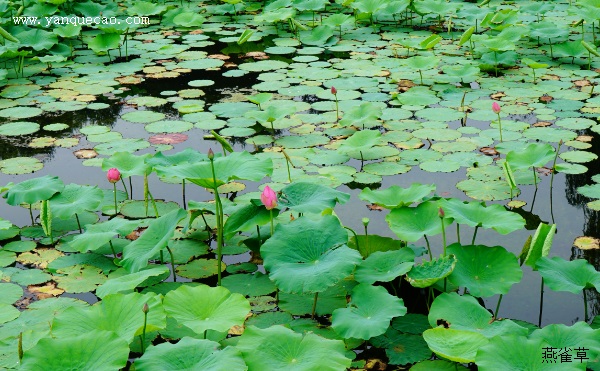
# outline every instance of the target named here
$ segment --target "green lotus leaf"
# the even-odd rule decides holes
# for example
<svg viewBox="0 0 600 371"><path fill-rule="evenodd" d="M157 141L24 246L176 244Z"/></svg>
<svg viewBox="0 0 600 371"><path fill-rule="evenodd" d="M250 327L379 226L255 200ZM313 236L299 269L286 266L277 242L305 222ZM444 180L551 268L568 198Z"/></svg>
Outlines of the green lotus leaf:
<svg viewBox="0 0 600 371"><path fill-rule="evenodd" d="M584 163L592 161L597 159L599 157L595 154L590 152L584 151L568 151L560 154L559 157L564 160L569 162L580 163Z"/></svg>
<svg viewBox="0 0 600 371"><path fill-rule="evenodd" d="M113 332L96 330L66 338L56 339L49 337L41 339L37 344L24 353L20 368L24 370L56 370L91 369L105 371L120 369L126 366L130 350L126 341L122 339Z"/></svg>
<svg viewBox="0 0 600 371"><path fill-rule="evenodd" d="M37 51L46 50L50 50L58 41L57 35L51 32L45 31L40 28L33 28L26 31L21 32L16 35L18 39L22 46L28 47L32 48Z"/></svg>
<svg viewBox="0 0 600 371"><path fill-rule="evenodd" d="M93 291L97 288L97 286L106 282L107 278L99 268L84 265L84 266L75 265L70 267L62 268L56 271L61 275L55 275L53 280L57 282L57 287L71 293L81 293Z"/></svg>
<svg viewBox="0 0 600 371"><path fill-rule="evenodd" d="M35 107L24 107L19 106L7 108L0 110L0 117L4 118L17 119L31 118L32 117L38 116L43 113L42 109ZM4 131L10 130L10 126L6 126L4 125ZM33 129L33 125L30 124L25 127L32 127L29 130ZM22 131L29 129L22 128L18 128Z"/></svg>
<svg viewBox="0 0 600 371"><path fill-rule="evenodd" d="M401 248L403 249L388 251L377 251L371 254L358 266L354 275L356 281L361 283L372 284L376 282L388 282L400 276L405 274L411 269L414 264L415 252L409 248Z"/></svg>
<svg viewBox="0 0 600 371"><path fill-rule="evenodd" d="M533 167L540 167L544 166L555 157L555 151L553 147L547 144L531 143L523 151L510 151L506 156L506 161L508 161L513 169L519 169Z"/></svg>
<svg viewBox="0 0 600 371"><path fill-rule="evenodd" d="M223 287L211 287L203 285L193 287L189 286L182 286L166 294L164 300L164 308L168 316L174 318L180 324L189 328L198 334L203 334L206 330L227 331L233 326L238 325L242 325L246 316L250 311L250 305L243 295L232 293L227 289Z"/></svg>
<svg viewBox="0 0 600 371"><path fill-rule="evenodd" d="M600 275L591 264L584 259L578 259L571 261L567 261L560 257L555 257L551 258L545 257L541 257L536 261L536 266L546 285L551 289L555 291L565 291L578 294L585 288L595 287L596 289L600 289Z"/></svg>
<svg viewBox="0 0 600 371"><path fill-rule="evenodd" d="M335 309L346 307L347 303L347 299L348 291L341 285L336 285L328 287L328 289L319 293L315 313L319 316L330 315ZM312 309L314 302L314 294L292 294L281 291L280 290L278 306L282 310L290 313L293 315L303 315L312 313Z"/></svg>
<svg viewBox="0 0 600 371"><path fill-rule="evenodd" d="M247 370L247 367L236 348L228 347L222 350L216 350L221 346L217 343L209 340L184 337L175 344L167 342L148 348L141 358L135 361L135 369L140 371L183 370L197 369L218 371L239 370Z"/></svg>
<svg viewBox="0 0 600 371"><path fill-rule="evenodd" d="M542 340L547 343L552 347L561 349L568 348L574 351L570 353L575 357L576 353L575 348L587 348L586 355L591 360L597 359L600 349L600 329L594 329L585 322L577 322L571 326L561 324L551 324L541 329L536 330L528 337L531 339L537 339Z"/></svg>
<svg viewBox="0 0 600 371"><path fill-rule="evenodd" d="M367 340L375 336L383 334L389 328L391 319L406 314L406 308L403 304L403 300L389 294L385 288L381 286L372 286L364 283L356 286L353 290L351 295L352 299L347 308L336 309L332 314L332 328L339 334L346 338L357 338Z"/></svg>
<svg viewBox="0 0 600 371"><path fill-rule="evenodd" d="M10 304L8 304L0 303L0 324L3 324L14 320L19 317L20 313L21 313L17 308Z"/></svg>
<svg viewBox="0 0 600 371"><path fill-rule="evenodd" d="M29 179L15 185L10 188L3 197L6 198L9 205L16 206L23 203L32 204L38 201L48 200L55 194L62 191L64 188L64 183L58 177L47 175L43 177Z"/></svg>
<svg viewBox="0 0 600 371"><path fill-rule="evenodd" d="M430 261L426 261L418 265L414 265L410 272L406 276L407 281L414 287L422 288L431 286L438 281L450 275L454 269L457 262L455 255L447 255Z"/></svg>
<svg viewBox="0 0 600 371"><path fill-rule="evenodd" d="M109 50L118 48L121 42L121 35L114 33L103 33L97 35L92 39L88 42L88 47L93 50L96 54L105 53Z"/></svg>
<svg viewBox="0 0 600 371"><path fill-rule="evenodd" d="M419 106L423 106L435 104L441 100L436 95L430 88L422 86L416 86L411 88L407 91L401 94L396 95L396 99L401 103L405 105Z"/></svg>
<svg viewBox="0 0 600 371"><path fill-rule="evenodd" d="M232 292L239 293L246 296L256 296L267 295L275 291L276 289L275 285L269 280L268 276L259 272L252 274L234 274L223 278L222 283L223 287L227 288Z"/></svg>
<svg viewBox="0 0 600 371"><path fill-rule="evenodd" d="M145 16L157 15L163 13L168 9L165 5L160 5L150 2L142 1L138 1L140 2L136 2L134 6L128 7L127 12L128 14L138 16L142 15Z"/></svg>
<svg viewBox="0 0 600 371"><path fill-rule="evenodd" d="M369 340L372 345L379 348L384 348L390 364L401 365L422 361L431 357L432 353L427 344L421 335L406 334L389 327L385 334L376 337Z"/></svg>
<svg viewBox="0 0 600 371"><path fill-rule="evenodd" d="M253 230L258 226L266 225L271 220L270 211L266 209L263 205L257 205L253 202L250 202L229 215L225 223L223 234L227 240L239 232L245 232Z"/></svg>
<svg viewBox="0 0 600 371"><path fill-rule="evenodd" d="M28 269L22 270L20 269L14 273L10 277L11 281L19 284L23 286L42 284L51 280L52 276L38 269Z"/></svg>
<svg viewBox="0 0 600 371"><path fill-rule="evenodd" d="M68 243L75 251L84 252L89 250L93 251L107 244L116 234L124 236L127 235L135 229L138 225L138 223L134 221L129 221L122 218L114 218L106 222L95 224L85 226L86 232L75 237Z"/></svg>
<svg viewBox="0 0 600 371"><path fill-rule="evenodd" d="M144 110L137 110L126 113L121 116L122 119L128 121L135 123L142 123L146 124L162 120L166 117L165 114L159 112Z"/></svg>
<svg viewBox="0 0 600 371"><path fill-rule="evenodd" d="M179 26L186 27L198 27L202 25L206 19L200 15L196 13L190 12L185 12L179 14L173 18L173 23Z"/></svg>
<svg viewBox="0 0 600 371"><path fill-rule="evenodd" d="M103 198L103 193L98 187L84 186L73 184L69 184L59 193L54 195L50 200L50 206L53 216L63 219L73 218L75 215L84 211L95 211L99 206Z"/></svg>
<svg viewBox="0 0 600 371"><path fill-rule="evenodd" d="M149 142L141 139L126 138L122 139L100 144L95 146L94 149L98 154L105 155L111 155L118 152L128 152L132 153L138 150L146 148L150 146Z"/></svg>
<svg viewBox="0 0 600 371"><path fill-rule="evenodd" d="M206 278L217 274L218 270L218 261L215 259L196 259L186 264L180 265L176 268L176 273L180 276L191 279L197 279ZM226 264L223 262L221 262L221 269L222 271L226 269Z"/></svg>
<svg viewBox="0 0 600 371"><path fill-rule="evenodd" d="M296 182L285 187L281 191L280 203L284 206L301 213L321 213L324 209L333 208L337 203L344 204L349 200L350 195L320 184L301 182Z"/></svg>
<svg viewBox="0 0 600 371"><path fill-rule="evenodd" d="M477 350L488 343L488 339L482 335L478 333L468 331L451 329L449 328L438 327L436 328L427 330L423 333L423 337L432 351L442 357L455 362L464 363L474 362Z"/></svg>
<svg viewBox="0 0 600 371"><path fill-rule="evenodd" d="M140 294L135 292L128 294L114 294L106 296L103 300L92 306L86 307L72 307L59 314L54 320L52 325L53 335L58 338L71 338L83 333L98 331L109 331L113 332L130 345L136 336L141 335L144 327L144 315L142 309L146 303L150 307L147 315L146 328L147 332L155 331L166 327L166 314L162 307L161 297L153 293Z"/></svg>
<svg viewBox="0 0 600 371"><path fill-rule="evenodd" d="M27 157L15 157L0 161L0 171L4 174L20 175L21 174L32 173L39 170L43 168L43 163L39 160L35 158Z"/></svg>
<svg viewBox="0 0 600 371"><path fill-rule="evenodd" d="M534 270L536 270L536 264L539 258L548 256L556 231L556 224L550 225L544 223L540 223L537 228L535 233L527 250L526 256L521 258L523 262Z"/></svg>
<svg viewBox="0 0 600 371"><path fill-rule="evenodd" d="M419 362L413 365L411 368L412 371L427 371L431 370L440 371L465 371L469 369L465 367L454 362L442 360L427 360L425 361Z"/></svg>
<svg viewBox="0 0 600 371"><path fill-rule="evenodd" d="M392 322L392 327L399 332L411 334L420 335L427 329L431 328L428 321L427 316L421 314L409 313L403 316L395 318Z"/></svg>
<svg viewBox="0 0 600 371"><path fill-rule="evenodd" d="M131 273L137 272L148 265L148 261L156 256L160 250L165 248L169 240L173 235L178 223L188 214L182 209L174 210L163 216L150 222L146 231L137 239L126 246L123 250L123 259L120 263Z"/></svg>
<svg viewBox="0 0 600 371"><path fill-rule="evenodd" d="M343 119L338 123L342 126L355 126L361 128L376 126L380 124L378 120L382 114L382 109L380 106L370 102L366 102L351 108L343 114Z"/></svg>
<svg viewBox="0 0 600 371"><path fill-rule="evenodd" d="M65 255L58 258L49 263L47 267L48 271L55 274L57 270L71 267L77 265L90 266L98 268L105 274L115 270L118 268L113 262L113 260L103 255L95 253L82 253L78 254Z"/></svg>
<svg viewBox="0 0 600 371"><path fill-rule="evenodd" d="M511 186L504 180L498 180L482 181L471 179L466 179L457 183L457 188L465 192L470 197L479 200L486 201L507 199L518 194L514 189L511 195Z"/></svg>
<svg viewBox="0 0 600 371"><path fill-rule="evenodd" d="M12 304L18 300L23 294L23 289L19 285L11 283L6 283L2 282L4 283L0 283L0 304Z"/></svg>
<svg viewBox="0 0 600 371"><path fill-rule="evenodd" d="M106 295L126 292L130 292L150 277L158 277L162 280L171 274L170 270L168 266L156 266L138 272L125 275L110 279L96 290L96 296L103 299Z"/></svg>
<svg viewBox="0 0 600 371"><path fill-rule="evenodd" d="M261 246L261 254L264 260L264 266L270 273L270 277L282 291L296 293L311 293L323 291L351 274L355 267L362 259L358 252L346 246L348 239L347 233L335 216L326 215L315 219L304 216L286 225L278 224L273 235Z"/></svg>
<svg viewBox="0 0 600 371"><path fill-rule="evenodd" d="M275 325L288 325L292 322L293 318L291 314L286 312L267 312L266 313L262 313L253 316L248 319L245 324L247 326L254 326L263 329L268 328Z"/></svg>
<svg viewBox="0 0 600 371"><path fill-rule="evenodd" d="M120 207L119 212L127 218L132 219L138 219L145 218L149 216L155 217L158 212L158 216L163 216L172 211L180 208L179 204L173 201L167 202L160 200L158 200L153 203L137 200L133 201L129 200L123 202ZM154 206L156 206L156 211L154 210Z"/></svg>
<svg viewBox="0 0 600 371"><path fill-rule="evenodd" d="M509 252L504 248L500 246L491 247L480 245L461 246L458 242L447 247L447 252L456 256L458 262L448 280L455 285L466 287L471 295L478 297L488 297L497 294L506 294L512 285L519 282L522 277L523 273L514 254Z"/></svg>
<svg viewBox="0 0 600 371"><path fill-rule="evenodd" d="M516 213L510 211L500 205L495 204L487 206L480 202L464 202L458 199L450 199L442 200L440 204L447 216L453 218L457 223L464 224L474 227L492 228L501 234L508 234L524 227L525 221L521 216Z"/></svg>
<svg viewBox="0 0 600 371"><path fill-rule="evenodd" d="M372 190L367 187L359 194L359 198L365 201L370 202L388 209L393 209L400 208L411 205L413 203L421 201L435 190L436 186L433 184L429 185L425 185L417 183L413 183L409 188L402 188L396 185L395 185L383 190Z"/></svg>
<svg viewBox="0 0 600 371"><path fill-rule="evenodd" d="M394 209L385 217L391 229L401 240L412 242L419 240L425 235L431 236L436 235L442 232L442 223L438 215L439 207L437 202L430 201L422 203L415 207L403 207ZM452 223L453 219L449 218L444 218L444 224L446 227Z"/></svg>
<svg viewBox="0 0 600 371"><path fill-rule="evenodd" d="M330 38L334 35L334 28L326 24L322 24L308 31L301 32L301 39L303 44L315 46L321 46L325 45Z"/></svg>
<svg viewBox="0 0 600 371"><path fill-rule="evenodd" d="M501 369L506 370L517 370L522 369L524 364L530 370L550 371L553 370L585 370L585 365L581 363L574 363L548 362L548 360L543 358L543 348L548 345L539 339L529 339L525 336L512 335L508 335L491 338L489 343L481 346L477 353L475 361L481 371L488 371Z"/></svg>
<svg viewBox="0 0 600 371"><path fill-rule="evenodd" d="M308 370L341 371L350 366L351 360L346 357L344 343L339 340L330 340L309 332L304 335L295 332L282 326L275 326L265 329L259 329L249 325L239 340L237 347L241 352L249 371L270 370L280 370L299 371Z"/></svg>
<svg viewBox="0 0 600 371"><path fill-rule="evenodd" d="M235 152L226 157L216 157L214 160L214 168L216 176L217 184L214 184L210 161L205 161L193 163L187 163L179 164L175 166L165 167L157 166L156 171L161 176L172 176L187 179L200 186L208 188L215 188L225 183L235 179L241 179L255 181L260 181L263 177L272 173L273 167L271 159L267 158L258 159L247 152Z"/></svg>

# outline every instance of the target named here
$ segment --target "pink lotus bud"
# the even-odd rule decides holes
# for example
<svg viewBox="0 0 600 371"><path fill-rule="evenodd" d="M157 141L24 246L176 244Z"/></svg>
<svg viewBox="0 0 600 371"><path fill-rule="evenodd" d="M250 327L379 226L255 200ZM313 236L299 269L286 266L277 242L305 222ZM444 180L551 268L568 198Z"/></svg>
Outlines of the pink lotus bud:
<svg viewBox="0 0 600 371"><path fill-rule="evenodd" d="M209 148L207 156L208 156L209 160L212 160L214 157L214 153L211 148Z"/></svg>
<svg viewBox="0 0 600 371"><path fill-rule="evenodd" d="M142 311L143 313L147 314L149 311L149 307L147 303L146 302L143 306Z"/></svg>
<svg viewBox="0 0 600 371"><path fill-rule="evenodd" d="M438 214L438 215L440 218L444 218L445 217L445 213L443 209L441 208L443 207L439 207Z"/></svg>
<svg viewBox="0 0 600 371"><path fill-rule="evenodd" d="M269 210L274 209L277 205L277 196L275 192L268 186L265 186L265 187L260 197L262 203L263 203L267 210Z"/></svg>
<svg viewBox="0 0 600 371"><path fill-rule="evenodd" d="M117 168L112 168L108 170L107 174L107 178L110 183L114 183L118 182L121 178L121 175Z"/></svg>
<svg viewBox="0 0 600 371"><path fill-rule="evenodd" d="M501 110L501 109L500 105L496 102L493 102L492 107L493 112L497 114L499 114Z"/></svg>
<svg viewBox="0 0 600 371"><path fill-rule="evenodd" d="M337 90L333 85L331 88L331 92L333 95L337 95Z"/></svg>

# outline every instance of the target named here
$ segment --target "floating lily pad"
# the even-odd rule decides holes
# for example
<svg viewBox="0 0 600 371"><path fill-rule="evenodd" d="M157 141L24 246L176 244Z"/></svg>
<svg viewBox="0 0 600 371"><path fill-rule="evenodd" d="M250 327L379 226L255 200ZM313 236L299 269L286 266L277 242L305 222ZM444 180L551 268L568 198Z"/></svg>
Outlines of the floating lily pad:
<svg viewBox="0 0 600 371"><path fill-rule="evenodd" d="M18 136L31 134L36 132L40 130L40 125L36 123L32 122L11 122L0 125L0 135L7 136Z"/></svg>
<svg viewBox="0 0 600 371"><path fill-rule="evenodd" d="M209 277L217 274L217 268L218 268L216 259L196 259L189 263L183 265L179 265L176 270L177 274L182 277L193 279L199 279ZM223 262L221 262L221 269L222 271L226 269L226 264Z"/></svg>
<svg viewBox="0 0 600 371"><path fill-rule="evenodd" d="M136 123L151 123L157 121L162 120L166 117L163 113L151 111L133 111L125 114L120 117L125 120Z"/></svg>
<svg viewBox="0 0 600 371"><path fill-rule="evenodd" d="M7 118L16 119L20 119L33 117L38 116L43 113L42 109L35 107L23 107L19 106L17 107L7 108L0 110L0 117Z"/></svg>
<svg viewBox="0 0 600 371"><path fill-rule="evenodd" d="M35 158L29 157L16 157L0 161L0 172L11 175L17 175L35 172L43 168L43 163L39 160Z"/></svg>

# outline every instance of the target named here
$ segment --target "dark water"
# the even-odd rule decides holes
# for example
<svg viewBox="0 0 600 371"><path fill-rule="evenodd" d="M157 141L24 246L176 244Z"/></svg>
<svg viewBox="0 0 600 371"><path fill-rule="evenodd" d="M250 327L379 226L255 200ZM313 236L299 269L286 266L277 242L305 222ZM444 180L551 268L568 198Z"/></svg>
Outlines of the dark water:
<svg viewBox="0 0 600 371"><path fill-rule="evenodd" d="M26 146L33 137L57 135L43 131L20 138L0 137L0 159L22 156L34 156L44 162L44 168L33 174L14 176L0 174L0 185L50 174L59 176L66 184L71 183L97 185L102 188L110 188L103 171L96 167L86 167L71 153L77 149L94 147L77 131L82 127L90 124L111 126L112 130L122 133L124 138L149 138L143 124L133 124L122 121L117 117L133 109L120 103L136 95L159 96L160 91L186 89L188 80L209 79L216 81L215 85L201 88L207 94L202 98L209 104L217 102L229 92L250 88L256 82L256 74L249 74L240 78L226 78L221 76L222 71L196 71L173 79L149 79L140 85L127 85L132 89L111 100L105 97L98 100L112 104L110 108L98 111L86 110L29 119L42 124L60 122L68 124L70 129L60 133L64 136L81 136L81 143L73 148L51 148L33 149ZM550 179L544 176L538 190L533 210L529 213L534 195L534 186L521 186L522 194L517 198L527 202L523 215L528 221L529 230L521 230L504 237L491 230L478 230L477 244L500 245L517 254L520 252L528 236L532 234L540 221L557 223L557 231L551 253L567 259L585 258L600 270L600 257L598 253L583 253L572 246L574 238L584 235L600 237L600 219L598 214L585 208L587 200L576 192L577 187L592 183L591 176L600 173L600 162L587 163L589 172L581 175L556 174L554 181L552 215L549 201ZM537 324L539 311L540 275L524 267L524 277L503 299L499 314L503 317L525 320ZM344 224L362 233L362 217L370 217L369 233L395 237L384 220L387 211L369 211L364 202L358 199L361 189L343 186L338 189L352 195L350 202L337 206L336 212ZM392 185L407 187L412 183L436 183L439 196L468 199L454 184L466 178L464 168L449 174L430 173L413 168L409 173L391 177L384 177L380 187L386 188ZM571 324L583 319L583 300L581 295L553 292L546 288L544 300L544 314L542 324L557 323ZM162 183L153 173L150 177L150 188L155 198L181 202L181 186ZM190 138L185 142L174 146L172 154L189 146L203 152L221 147L215 142L204 140L205 131L193 129L185 133ZM0 199L0 216L21 227L30 224L28 210L9 206ZM211 194L196 186L187 186L187 199L200 201L212 199ZM587 290L590 318L600 312L600 296L593 290ZM178 118L178 112L169 105L151 109L166 113L169 118ZM136 176L133 180L134 194L139 198L143 188L142 179ZM253 152L255 148L239 140L233 142L235 151L246 150ZM440 237L431 239L434 254L442 253ZM464 227L461 231L462 242L470 241L473 230ZM448 242L456 242L456 227L452 224L448 230ZM485 299L486 306L494 310L498 297ZM600 155L600 147L595 137L592 151ZM247 191L256 191L259 184L247 183ZM153 147L137 153L154 153ZM217 45L212 52L219 52L224 45ZM359 168L360 163L355 161L348 163ZM240 259L229 256L229 263ZM265 45L258 45L255 49L262 49Z"/></svg>

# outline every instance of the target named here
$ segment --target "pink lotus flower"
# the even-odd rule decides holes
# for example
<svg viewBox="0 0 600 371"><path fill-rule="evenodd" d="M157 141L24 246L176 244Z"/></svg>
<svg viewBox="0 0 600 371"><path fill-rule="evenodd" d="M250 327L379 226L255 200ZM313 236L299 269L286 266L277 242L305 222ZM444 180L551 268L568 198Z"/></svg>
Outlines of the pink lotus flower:
<svg viewBox="0 0 600 371"><path fill-rule="evenodd" d="M114 183L118 182L121 178L121 175L117 168L112 168L108 170L107 174L107 178L110 183Z"/></svg>
<svg viewBox="0 0 600 371"><path fill-rule="evenodd" d="M333 85L331 88L331 92L333 95L337 95L337 90Z"/></svg>
<svg viewBox="0 0 600 371"><path fill-rule="evenodd" d="M497 114L499 114L501 110L501 109L500 105L496 102L493 102L492 107L493 112Z"/></svg>
<svg viewBox="0 0 600 371"><path fill-rule="evenodd" d="M267 210L271 210L275 208L277 205L277 196L275 192L268 186L265 186L265 187L260 197L261 201L266 208Z"/></svg>

